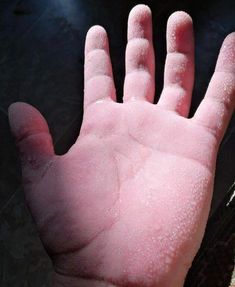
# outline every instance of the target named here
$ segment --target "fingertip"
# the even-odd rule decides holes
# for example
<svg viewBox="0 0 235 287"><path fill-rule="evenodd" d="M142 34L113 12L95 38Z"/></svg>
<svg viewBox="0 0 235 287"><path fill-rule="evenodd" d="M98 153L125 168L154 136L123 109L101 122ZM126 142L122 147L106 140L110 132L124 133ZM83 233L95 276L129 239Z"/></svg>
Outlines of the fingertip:
<svg viewBox="0 0 235 287"><path fill-rule="evenodd" d="M152 15L151 10L148 6L143 4L138 4L140 5L137 5L130 11L128 19L128 40L129 40L133 38L146 38L150 40L151 40L152 34Z"/></svg>
<svg viewBox="0 0 235 287"><path fill-rule="evenodd" d="M151 17L151 10L148 5L143 4L139 4L135 6L131 9L131 10L129 14L129 18L138 18L143 20L149 17L150 15Z"/></svg>
<svg viewBox="0 0 235 287"><path fill-rule="evenodd" d="M168 19L167 26L167 48L168 52L172 52L179 51L177 52L187 53L192 51L193 49L194 42L193 37L193 21L190 15L187 13L183 11L177 11L170 15Z"/></svg>
<svg viewBox="0 0 235 287"><path fill-rule="evenodd" d="M99 25L95 25L91 27L90 28L87 33L87 38L91 38L99 36L101 39L107 36L107 33L105 29L103 29L105 28Z"/></svg>
<svg viewBox="0 0 235 287"><path fill-rule="evenodd" d="M230 43L231 41L234 45L235 43L235 32L230 32L232 33L228 34L224 40L223 44Z"/></svg>
<svg viewBox="0 0 235 287"><path fill-rule="evenodd" d="M26 105L25 103L21 102L17 102L10 104L10 106L8 108L8 114L10 118L12 115L13 114L16 112L17 112L19 106L19 108L22 106Z"/></svg>
<svg viewBox="0 0 235 287"><path fill-rule="evenodd" d="M18 115L19 113L23 113L27 110L31 110L39 112L34 108L34 107L29 104L28 104L24 102L15 102L11 104L10 105L8 108L8 113L10 118L13 115Z"/></svg>
<svg viewBox="0 0 235 287"><path fill-rule="evenodd" d="M235 73L235 32L232 32L225 38L221 47L220 52L217 63L216 67L216 71L221 71L226 72Z"/></svg>
<svg viewBox="0 0 235 287"><path fill-rule="evenodd" d="M168 23L171 24L173 22L175 24L179 24L177 23L184 24L188 25L193 23L193 21L191 17L187 12L183 11L176 11L172 13L168 19Z"/></svg>
<svg viewBox="0 0 235 287"><path fill-rule="evenodd" d="M33 107L23 102L14 102L16 103L12 103L8 108L8 112L9 122L12 130L14 134L18 134L18 131L22 125L22 122L25 121L25 115L27 115L27 110L31 110Z"/></svg>
<svg viewBox="0 0 235 287"><path fill-rule="evenodd" d="M32 106L26 103L21 102L17 102L12 104L11 104L8 109L9 122L10 124L11 130L13 134L16 138L18 140L20 140L30 134L42 132L49 132L47 124L45 120L38 110Z"/></svg>
<svg viewBox="0 0 235 287"><path fill-rule="evenodd" d="M96 25L94 26L93 26L88 30L86 38L85 53L86 54L95 49L102 49L108 51L109 47L108 46L108 38L106 30L101 26L100 25Z"/></svg>
<svg viewBox="0 0 235 287"><path fill-rule="evenodd" d="M225 56L227 56L227 57L235 59L235 32L231 32L233 33L228 34L224 40L221 48L221 51L224 52Z"/></svg>

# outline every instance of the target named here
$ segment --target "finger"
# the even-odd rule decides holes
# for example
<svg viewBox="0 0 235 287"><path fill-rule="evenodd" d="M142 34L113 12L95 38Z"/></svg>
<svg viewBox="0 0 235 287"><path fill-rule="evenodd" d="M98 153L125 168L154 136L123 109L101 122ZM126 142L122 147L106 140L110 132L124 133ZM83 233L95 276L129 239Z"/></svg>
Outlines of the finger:
<svg viewBox="0 0 235 287"><path fill-rule="evenodd" d="M180 11L174 13L169 17L167 25L167 52L164 77L164 86L162 94L159 100L158 105L170 110L176 111L178 113L183 116L187 116L189 112L194 79L194 46L193 25L191 17L187 13Z"/></svg>
<svg viewBox="0 0 235 287"><path fill-rule="evenodd" d="M85 80L84 103L84 108L85 108L92 103L101 100L116 100L115 89L113 78L112 68L111 63L109 52L109 48L108 39L106 32L103 27L99 26L93 26L88 32L86 37L85 52Z"/></svg>
<svg viewBox="0 0 235 287"><path fill-rule="evenodd" d="M204 126L210 130L220 141L224 134L234 110L235 104L235 32L227 36L222 45L217 62L215 70L209 85L205 96L198 108L193 118L194 121Z"/></svg>
<svg viewBox="0 0 235 287"><path fill-rule="evenodd" d="M18 102L13 104L9 108L9 121L12 132L16 140L16 143L19 149L21 160L23 172L23 176L26 181L26 183L30 183L35 180L37 176L40 176L41 169L44 169L46 164L51 160L54 155L54 151L53 147L52 140L48 127L47 123L38 110L31 106L25 103Z"/></svg>
<svg viewBox="0 0 235 287"><path fill-rule="evenodd" d="M152 22L151 11L148 6L144 5L136 5L131 11L129 15L128 24L128 41L126 51L126 75L124 83L124 96L123 101L128 101L132 99L145 100L152 102L154 97L155 87L155 80L154 76L155 70L155 65L154 52L152 40Z"/></svg>

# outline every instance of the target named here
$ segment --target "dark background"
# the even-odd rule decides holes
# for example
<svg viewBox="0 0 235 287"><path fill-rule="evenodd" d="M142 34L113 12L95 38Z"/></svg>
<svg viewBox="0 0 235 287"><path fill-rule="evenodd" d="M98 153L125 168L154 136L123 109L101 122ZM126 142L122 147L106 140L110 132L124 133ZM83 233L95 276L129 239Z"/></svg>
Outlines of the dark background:
<svg viewBox="0 0 235 287"><path fill-rule="evenodd" d="M194 21L196 44L196 80L192 103L191 114L195 111L205 92L214 68L219 49L226 35L235 30L235 0L193 1L188 0L182 1L161 0L156 1L54 0L0 0L0 286L32 286L36 287L48 286L48 279L51 268L50 262L41 244L24 200L21 184L21 175L17 151L8 126L7 109L12 102L23 101L30 103L40 110L47 120L52 134L57 153L61 154L67 151L78 135L82 119L83 91L83 68L84 60L83 51L86 32L94 24L103 25L109 34L111 54L118 97L121 102L124 73L124 60L126 40L126 28L128 13L135 4L142 3L149 5L153 13L154 31L157 71L156 75L157 85L157 99L161 93L165 55L165 37L166 21L170 14L176 10L184 10L192 16ZM217 163L215 186L210 223L199 255L196 259L185 285L190 287L229 286L233 264L234 241L232 237L234 233L234 206L228 205L231 195L228 191L235 179L235 119L233 119L221 145Z"/></svg>

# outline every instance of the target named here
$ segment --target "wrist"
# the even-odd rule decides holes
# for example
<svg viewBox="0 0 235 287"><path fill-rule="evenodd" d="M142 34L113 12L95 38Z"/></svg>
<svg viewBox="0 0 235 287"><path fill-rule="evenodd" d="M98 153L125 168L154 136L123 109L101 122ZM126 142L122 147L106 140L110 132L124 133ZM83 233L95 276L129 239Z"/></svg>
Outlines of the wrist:
<svg viewBox="0 0 235 287"><path fill-rule="evenodd" d="M99 280L87 279L76 277L72 277L59 274L55 272L53 272L52 277L52 282L51 286L54 287L97 287L117 287L117 286L107 282Z"/></svg>

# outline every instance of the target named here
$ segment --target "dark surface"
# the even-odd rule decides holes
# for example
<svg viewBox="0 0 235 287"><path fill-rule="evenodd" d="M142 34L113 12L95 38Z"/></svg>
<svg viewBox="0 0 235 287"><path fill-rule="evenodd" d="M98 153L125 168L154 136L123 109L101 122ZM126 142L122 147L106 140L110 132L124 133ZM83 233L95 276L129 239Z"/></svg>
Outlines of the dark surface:
<svg viewBox="0 0 235 287"><path fill-rule="evenodd" d="M62 0L17 0L0 0L0 286L48 286L48 276L51 265L42 247L28 211L25 205L21 184L21 176L17 153L9 129L7 117L7 107L14 101L26 101L39 109L48 121L54 140L56 151L60 154L66 152L78 135L82 119L83 89L83 54L85 35L90 26L96 24L103 25L109 34L111 54L118 97L121 102L124 73L124 59L126 39L126 24L129 11L136 3L144 3L140 1ZM235 30L235 1L188 1L143 1L152 8L154 24L154 40L157 57L157 98L161 92L165 52L165 31L167 18L174 10L185 10L193 17L195 30L196 44L196 82L193 97L191 115L195 111L204 94L213 71L220 46L225 36ZM233 118L220 149L216 171L215 188L211 214L218 212L218 208L235 178L235 121ZM209 286L211 274L208 270L206 284L199 286ZM190 279L195 283L196 277L193 272ZM229 239L234 232L232 228L228 236ZM222 286L228 286L226 279ZM211 255L211 262L215 259Z"/></svg>
<svg viewBox="0 0 235 287"><path fill-rule="evenodd" d="M184 287L222 287L229 286L231 279L231 274L234 268L235 250L235 222L234 218L235 212L235 199L234 201L235 184L227 191L225 200L223 200L215 211L210 217L207 226L204 238L199 251L194 259L192 266L188 273ZM234 285L230 286L234 287ZM234 273L233 278L234 280Z"/></svg>

